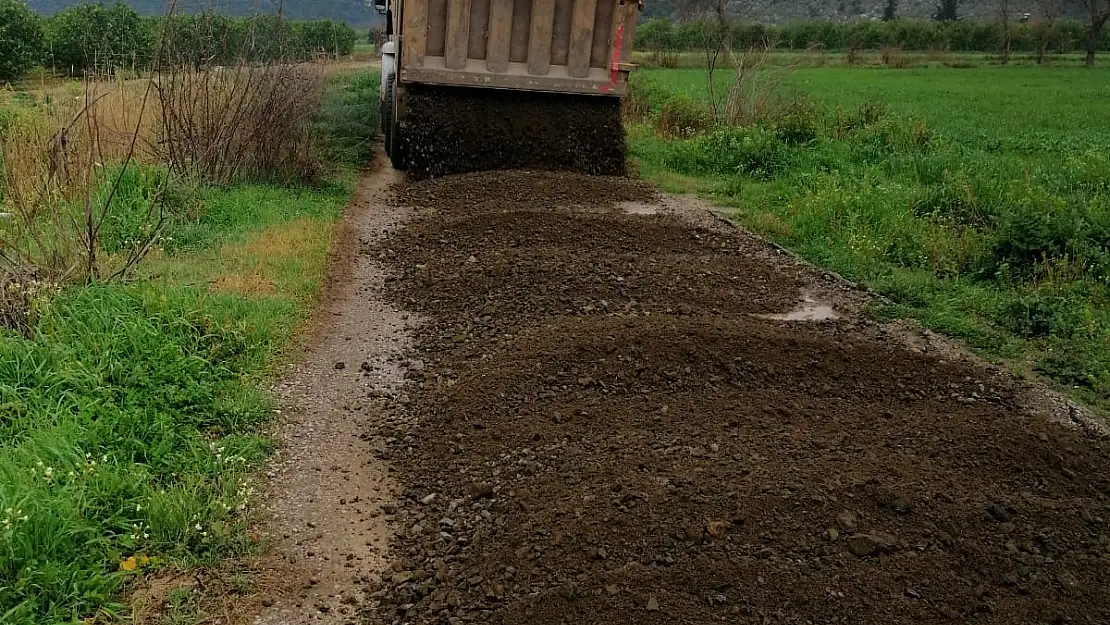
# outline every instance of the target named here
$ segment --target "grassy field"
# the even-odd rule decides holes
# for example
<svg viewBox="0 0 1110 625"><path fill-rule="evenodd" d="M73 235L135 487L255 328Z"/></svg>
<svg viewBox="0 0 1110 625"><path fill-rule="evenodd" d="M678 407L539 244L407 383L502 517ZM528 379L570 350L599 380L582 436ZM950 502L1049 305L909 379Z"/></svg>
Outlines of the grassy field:
<svg viewBox="0 0 1110 625"><path fill-rule="evenodd" d="M140 231L147 200L157 193L169 219L156 248L129 281L69 283L22 282L42 291L32 302L35 321L30 336L0 329L0 622L15 625L116 622L127 617L126 592L133 582L170 571L211 564L219 558L258 550L248 530L256 498L252 475L271 449L264 429L273 412L264 386L279 365L297 351L297 333L313 309L322 285L334 224L351 195L356 167L366 161L375 129L376 75L332 75L315 121L323 175L312 182L245 181L229 186L212 186L171 175L146 157L126 169L99 241L105 255L125 247ZM29 132L48 109L41 94L13 98L0 106L0 132ZM8 142L0 168L19 165ZM99 175L109 180L120 167L109 162ZM0 221L2 240L15 235ZM10 177L2 188L14 193Z"/></svg>
<svg viewBox="0 0 1110 625"><path fill-rule="evenodd" d="M1110 71L1073 68L928 68L901 70L825 66L777 71L775 101L754 123L739 126L717 125L706 111L707 83L704 69L645 70L638 74L631 127L632 149L643 175L675 191L695 190L716 200L738 222L888 297L892 304L876 307L876 316L917 318L927 326L961 338L988 355L1010 359L1017 371L1037 369L1095 404L1110 405L1110 106ZM726 87L730 72L721 72L719 87Z"/></svg>

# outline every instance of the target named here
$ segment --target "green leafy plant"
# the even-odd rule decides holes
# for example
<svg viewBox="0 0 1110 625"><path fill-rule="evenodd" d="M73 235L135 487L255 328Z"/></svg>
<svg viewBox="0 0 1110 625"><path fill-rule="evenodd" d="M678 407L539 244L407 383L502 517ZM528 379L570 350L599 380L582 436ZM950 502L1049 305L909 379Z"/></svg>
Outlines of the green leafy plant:
<svg viewBox="0 0 1110 625"><path fill-rule="evenodd" d="M62 71L77 74L90 70L106 70L119 67L148 67L153 57L154 34L149 22L126 4L119 2L110 6L101 3L76 5L58 13L48 20L49 44L48 64Z"/></svg>
<svg viewBox="0 0 1110 625"><path fill-rule="evenodd" d="M42 53L44 34L41 19L26 4L23 0L0 0L0 81L8 81L17 80L38 63ZM3 132L3 124L0 120L0 132Z"/></svg>

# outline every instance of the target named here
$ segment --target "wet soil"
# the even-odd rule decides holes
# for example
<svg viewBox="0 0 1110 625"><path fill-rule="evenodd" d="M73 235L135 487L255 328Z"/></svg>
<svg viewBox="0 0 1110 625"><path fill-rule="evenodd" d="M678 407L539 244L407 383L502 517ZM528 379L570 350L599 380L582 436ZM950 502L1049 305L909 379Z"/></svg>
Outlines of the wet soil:
<svg viewBox="0 0 1110 625"><path fill-rule="evenodd" d="M422 178L485 170L523 168L576 171L589 174L619 175L624 173L627 151L619 99L601 96L557 95L518 91L409 85L406 92L405 117L401 124L399 151L405 168L413 178Z"/></svg>
<svg viewBox="0 0 1110 625"><path fill-rule="evenodd" d="M764 623L1110 623L1110 442L1080 428L1048 422L1025 403L1026 387L948 351L924 351L859 317L859 294L830 287L827 277L777 253L765 244L633 181L553 173L493 172L415 183L398 188L396 203L417 211L417 219L369 249L393 268L385 289L389 302L423 317L407 371L409 398L391 403L388 423L373 431L398 485L399 497L381 507L395 530L389 571L370 591L369 623L639 624ZM818 304L836 313L776 317Z"/></svg>

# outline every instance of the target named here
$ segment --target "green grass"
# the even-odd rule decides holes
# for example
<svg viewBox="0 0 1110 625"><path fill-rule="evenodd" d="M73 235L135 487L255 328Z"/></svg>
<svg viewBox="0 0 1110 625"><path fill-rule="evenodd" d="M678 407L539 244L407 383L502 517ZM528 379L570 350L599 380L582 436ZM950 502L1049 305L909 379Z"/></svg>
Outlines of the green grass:
<svg viewBox="0 0 1110 625"><path fill-rule="evenodd" d="M893 303L875 308L879 317L915 317L931 328L962 338L987 355L1024 361L1098 405L1110 405L1110 112L1103 104L1110 95L1110 70L1019 68L886 70L829 67L798 69L784 81L787 104L776 114L745 128L712 128L692 133L674 132L673 124L692 128L707 96L704 70L647 70L637 76L638 108L649 111L644 121L632 125L632 149L644 175L672 189L692 188L722 204L735 220L793 249L811 261L872 287Z"/></svg>
<svg viewBox="0 0 1110 625"><path fill-rule="evenodd" d="M805 95L826 108L854 108L865 102L882 102L891 112L925 120L934 130L962 144L989 151L1029 151L1056 152L1062 149L1107 148L1110 144L1110 107L1103 106L1110 96L1110 70L1079 68L983 68L965 69L931 68L898 70L828 67L796 69L785 78L784 90ZM698 69L676 70L641 70L636 77L659 85L669 91L681 92L695 98L707 98L706 71ZM721 70L716 77L722 87L730 80L730 71Z"/></svg>
<svg viewBox="0 0 1110 625"><path fill-rule="evenodd" d="M375 111L345 95L377 84L357 77L332 90L321 120L335 172L326 184L310 187L260 185L192 189L174 182L163 198L171 218L162 243L131 282L71 287L43 305L31 339L0 331L0 623L32 625L127 618L126 593L132 582L165 568L192 568L258 549L246 532L255 496L254 474L272 447L263 430L273 411L263 384L297 349L296 335L313 309L322 286L333 227L354 186L353 166L368 148L358 128L376 126ZM143 199L166 175L157 168L131 168L123 178L115 216L103 236L122 241L142 230Z"/></svg>

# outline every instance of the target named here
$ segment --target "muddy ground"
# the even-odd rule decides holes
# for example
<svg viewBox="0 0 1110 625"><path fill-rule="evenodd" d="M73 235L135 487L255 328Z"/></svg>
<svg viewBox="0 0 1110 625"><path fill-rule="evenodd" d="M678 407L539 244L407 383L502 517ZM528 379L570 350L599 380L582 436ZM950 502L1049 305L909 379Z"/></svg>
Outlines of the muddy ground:
<svg viewBox="0 0 1110 625"><path fill-rule="evenodd" d="M396 202L419 211L410 225L366 249L394 272L385 285L387 300L423 319L408 366L408 392L370 432L393 469L399 497L381 508L394 530L391 570L370 591L369 623L658 624L683 623L1110 623L1110 448L1106 439L1050 422L1026 408L1019 384L970 362L917 347L859 318L859 298L749 236L723 227L633 181L501 171L413 183L399 190ZM833 303L842 318L800 322L769 319L816 295Z"/></svg>

